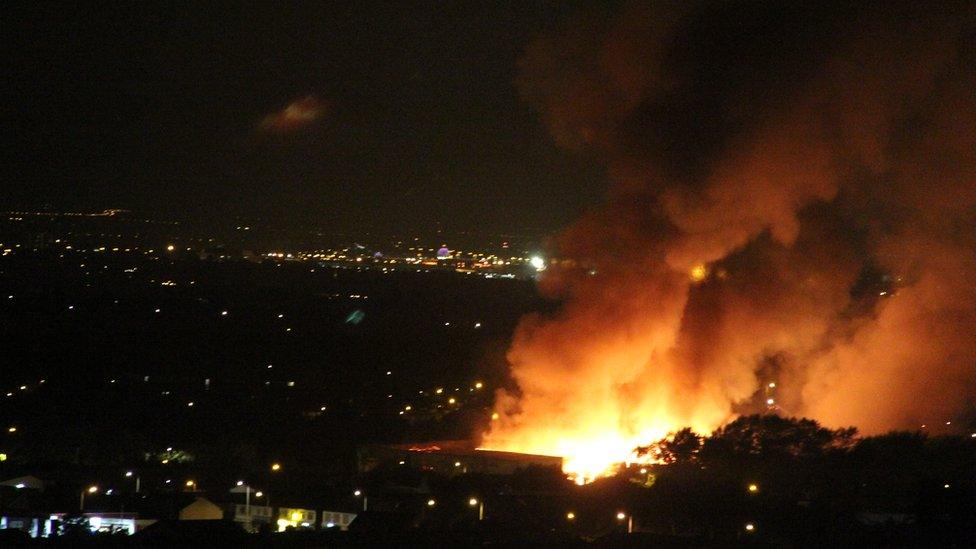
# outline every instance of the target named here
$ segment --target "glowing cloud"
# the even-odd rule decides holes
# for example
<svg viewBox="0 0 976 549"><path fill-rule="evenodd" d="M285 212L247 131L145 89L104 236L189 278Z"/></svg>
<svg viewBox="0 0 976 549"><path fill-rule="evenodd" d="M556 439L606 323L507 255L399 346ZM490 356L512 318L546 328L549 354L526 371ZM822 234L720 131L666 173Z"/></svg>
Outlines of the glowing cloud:
<svg viewBox="0 0 976 549"><path fill-rule="evenodd" d="M314 96L310 95L303 98L295 100L282 109L266 116L258 126L263 130L278 133L289 133L307 127L321 119L328 112L326 103Z"/></svg>

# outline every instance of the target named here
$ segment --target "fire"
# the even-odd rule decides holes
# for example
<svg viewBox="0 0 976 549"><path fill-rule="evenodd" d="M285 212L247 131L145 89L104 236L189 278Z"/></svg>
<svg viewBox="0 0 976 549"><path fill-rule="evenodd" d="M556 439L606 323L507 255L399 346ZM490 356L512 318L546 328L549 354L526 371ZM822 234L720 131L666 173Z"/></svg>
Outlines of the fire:
<svg viewBox="0 0 976 549"><path fill-rule="evenodd" d="M568 478L581 485L615 475L619 467L628 464L646 464L655 462L653 456L648 454L640 455L637 449L661 440L671 433L685 426L682 421L669 421L661 419L648 419L644 428L633 430L613 427L613 422L596 421L565 429L554 429L551 425L519 424L518 418L502 416L502 427L489 432L482 447L486 449L563 457L563 471Z"/></svg>
<svg viewBox="0 0 976 549"><path fill-rule="evenodd" d="M905 34L903 13L867 8L855 16L865 24L837 25L829 55L816 40L777 52L759 45L800 27L788 17L758 33L740 34L739 19L729 21L725 9L696 8L693 15L661 6L626 10L608 24L568 29L530 44L520 64L520 90L539 112L559 145L598 158L616 184L605 202L550 240L555 256L537 276L541 296L559 304L557 310L523 317L506 356L510 372L510 391L499 391L483 447L562 456L567 473L582 483L613 472L613 465L634 459L633 451L685 426L706 434L747 408L812 418L832 428L854 425L867 434L915 426L931 418L963 417L976 391L972 367L976 360L976 239L963 229L976 223L976 106L972 92L976 69L961 62L967 16L947 10L936 23ZM769 76L769 67L804 67L804 77L786 86ZM708 57L727 48L740 52L730 81L726 64ZM913 120L918 131L904 132L903 120ZM766 17L764 3L754 3L756 15ZM671 52L701 52L675 60Z"/></svg>

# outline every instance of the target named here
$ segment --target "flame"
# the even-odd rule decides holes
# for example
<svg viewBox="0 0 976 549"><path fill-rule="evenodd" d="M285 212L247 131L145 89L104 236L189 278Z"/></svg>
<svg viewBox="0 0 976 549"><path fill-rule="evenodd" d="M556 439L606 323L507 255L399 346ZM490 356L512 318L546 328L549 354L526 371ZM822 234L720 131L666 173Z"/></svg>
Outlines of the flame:
<svg viewBox="0 0 976 549"><path fill-rule="evenodd" d="M976 391L972 367L976 360L976 238L962 229L976 223L976 106L972 92L976 77L972 64L959 63L971 14L948 10L908 34L904 24L931 16L923 5L918 13L869 8L848 14L864 24L837 25L826 57L818 39L780 51L755 46L807 24L788 16L758 33L738 34L748 15L768 16L764 2L730 21L726 8L694 8L693 14L662 3L625 10L608 24L573 27L531 43L520 62L519 88L539 112L559 145L597 157L616 184L603 206L589 212L551 241L555 253L537 278L541 295L560 304L555 312L526 315L518 325L507 354L511 391L499 391L482 447L561 456L567 473L581 483L612 473L616 464L634 459L633 451L685 426L706 434L746 409L810 417L832 428L854 425L867 434L964 417ZM806 67L803 78L785 87L766 70L776 66ZM726 48L744 52L732 79L712 56ZM878 268L883 300L857 290ZM714 121L713 140L699 143L705 121ZM917 120L916 131L903 132L903 120ZM766 391L772 374L776 376L775 397ZM676 61L672 52L697 51Z"/></svg>
<svg viewBox="0 0 976 549"><path fill-rule="evenodd" d="M522 424L514 416L502 416L505 427L490 431L482 445L484 449L563 457L563 471L569 479L580 485L586 484L601 478L614 476L619 468L626 465L655 463L654 456L648 453L640 454L638 448L647 446L686 426L686 422L661 418L648 418L641 428L636 430L614 427L612 421L597 420L567 429L553 429L551 425L539 424ZM595 409L595 417L606 417L603 410ZM709 430L700 426L701 431Z"/></svg>
<svg viewBox="0 0 976 549"><path fill-rule="evenodd" d="M704 264L698 264L693 267L690 272L690 277L693 282L701 282L708 276L709 272L707 266Z"/></svg>

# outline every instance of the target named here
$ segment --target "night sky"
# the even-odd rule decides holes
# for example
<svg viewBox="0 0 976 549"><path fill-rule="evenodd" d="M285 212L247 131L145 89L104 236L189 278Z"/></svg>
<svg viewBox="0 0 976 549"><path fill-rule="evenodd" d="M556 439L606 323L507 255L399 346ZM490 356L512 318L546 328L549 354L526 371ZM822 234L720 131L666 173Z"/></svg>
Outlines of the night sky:
<svg viewBox="0 0 976 549"><path fill-rule="evenodd" d="M0 207L69 210L128 208L144 214L219 220L264 219L283 226L312 225L340 231L406 232L428 227L493 232L558 229L601 200L606 186L602 168L589 158L560 150L517 88L518 60L533 38L582 15L575 6L557 2L467 3L460 5L349 2L250 8L189 4L130 3L109 7L4 2L0 12L4 82L2 93L3 154Z"/></svg>

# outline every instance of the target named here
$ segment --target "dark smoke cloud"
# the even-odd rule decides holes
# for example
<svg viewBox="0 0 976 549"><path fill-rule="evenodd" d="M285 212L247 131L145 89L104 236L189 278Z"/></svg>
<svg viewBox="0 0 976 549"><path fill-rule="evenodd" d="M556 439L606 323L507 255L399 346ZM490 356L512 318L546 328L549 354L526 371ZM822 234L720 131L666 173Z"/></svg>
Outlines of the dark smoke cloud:
<svg viewBox="0 0 976 549"><path fill-rule="evenodd" d="M518 328L508 357L518 389L499 394L499 420L486 437L487 445L542 451L568 447L600 426L631 438L686 424L710 430L756 402L762 384L776 380L776 405L786 413L811 416L833 426L853 424L868 432L948 422L972 404L976 386L976 10L973 3L682 2L630 6L613 16L581 17L577 25L532 43L522 59L519 85L560 144L605 163L615 183L606 204L567 230L557 241L561 264L547 271L542 290L566 301L561 312L551 318L529 317Z"/></svg>

